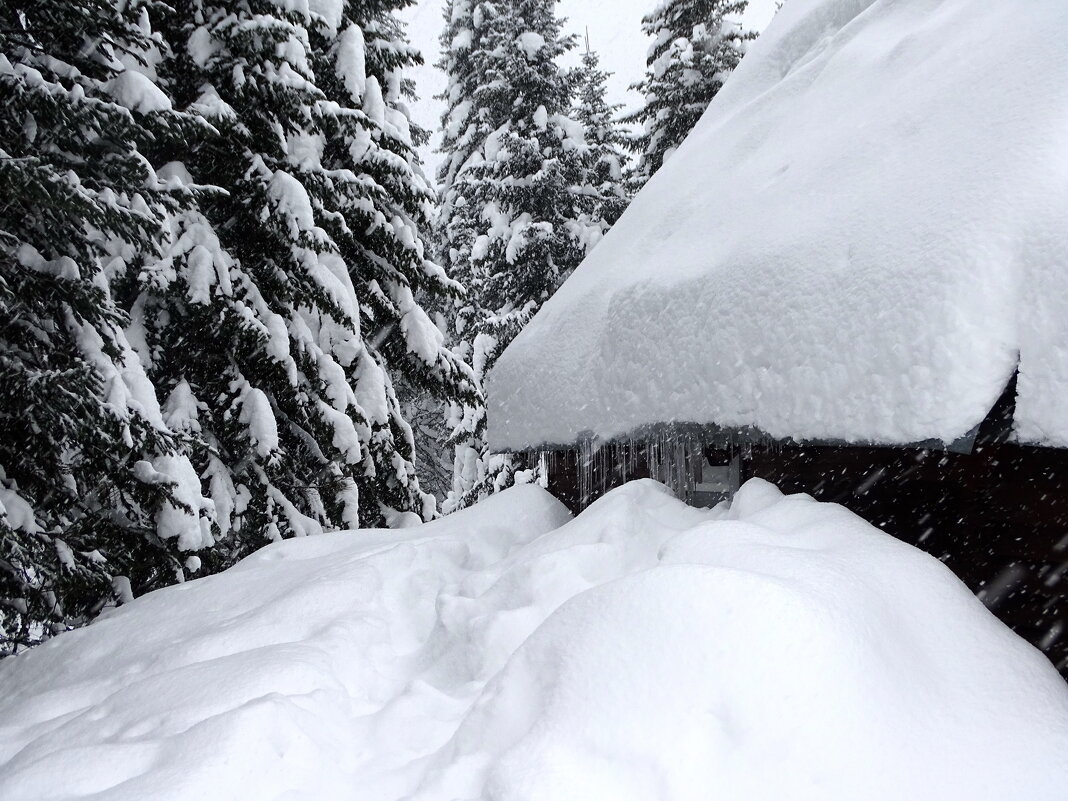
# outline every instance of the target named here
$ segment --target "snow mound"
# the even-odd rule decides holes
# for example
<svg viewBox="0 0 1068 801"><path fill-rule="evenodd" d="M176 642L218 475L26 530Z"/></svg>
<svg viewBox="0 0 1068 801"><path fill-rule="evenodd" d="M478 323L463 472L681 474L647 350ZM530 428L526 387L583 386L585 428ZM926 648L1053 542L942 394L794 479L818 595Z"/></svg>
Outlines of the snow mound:
<svg viewBox="0 0 1068 801"><path fill-rule="evenodd" d="M1068 247L1068 132L1063 89L1068 83L1068 49L1051 31L1068 30L1068 3L1058 0L801 0L787 3L749 52L685 143L639 194L619 222L499 359L487 382L489 439L497 450L568 444L583 436L617 437L646 425L670 422L756 427L773 436L898 444L934 439L949 443L967 433L987 415L1019 363L1016 433L1024 441L1068 447L1068 274L1062 266Z"/></svg>
<svg viewBox="0 0 1068 801"><path fill-rule="evenodd" d="M326 535L272 545L223 574L158 591L0 666L0 799L316 799L320 801L452 801L456 799L668 801L717 797L744 800L1062 801L1068 781L1068 689L1042 654L1004 628L938 561L874 529L841 507L782 494L758 479L744 486L730 509L696 510L677 501L661 486L645 479L608 494L575 520L538 487L518 487L444 520L406 531Z"/></svg>

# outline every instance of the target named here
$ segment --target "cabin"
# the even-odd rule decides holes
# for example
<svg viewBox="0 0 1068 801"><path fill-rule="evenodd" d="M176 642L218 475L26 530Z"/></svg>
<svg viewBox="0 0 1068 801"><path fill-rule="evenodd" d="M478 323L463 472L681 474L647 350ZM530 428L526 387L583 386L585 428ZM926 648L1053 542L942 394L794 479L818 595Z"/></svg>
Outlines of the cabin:
<svg viewBox="0 0 1068 801"><path fill-rule="evenodd" d="M541 465L550 489L576 511L632 477L656 477L692 504L712 506L752 476L844 505L885 530L941 558L1010 626L1041 649L1068 677L1068 224L1068 126L1063 125L1068 52L1050 32L1068 29L1068 5L1054 0L901 0L891 3L818 0L787 4L747 55L691 135L636 197L623 217L500 357L487 380L488 439L494 449L519 453Z"/></svg>

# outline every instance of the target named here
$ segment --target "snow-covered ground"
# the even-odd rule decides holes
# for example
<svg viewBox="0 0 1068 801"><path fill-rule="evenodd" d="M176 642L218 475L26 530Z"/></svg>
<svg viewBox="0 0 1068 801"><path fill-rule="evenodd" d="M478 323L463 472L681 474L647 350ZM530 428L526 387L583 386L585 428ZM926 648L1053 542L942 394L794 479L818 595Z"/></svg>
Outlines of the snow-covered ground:
<svg viewBox="0 0 1068 801"><path fill-rule="evenodd" d="M641 18L655 8L660 0L560 0L557 13L566 19L565 32L577 34L583 45L571 53L566 63L571 66L578 66L588 31L591 46L601 56L601 68L612 73L608 81L608 101L633 108L641 102L640 96L628 88L643 77L649 40L641 31ZM434 134L432 140L421 152L429 177L434 178L440 157L434 152L441 142L438 128L444 105L434 98L446 88L446 77L434 66L440 55L439 38L443 25L444 0L419 0L399 15L407 23L409 39L422 52L425 62L423 66L411 71L411 77L415 80L419 99L411 110L416 122ZM776 10L776 0L751 0L742 21L748 29L760 31L767 25Z"/></svg>
<svg viewBox="0 0 1068 801"><path fill-rule="evenodd" d="M730 509L689 509L652 481L634 482L606 496L576 519L539 487L517 487L452 517L411 530L330 534L275 544L225 573L150 594L81 629L0 664L0 798L15 801L221 799L588 801L727 799L734 801L984 801L1064 801L1068 779L1068 688L1042 655L998 622L941 563L871 527L841 507L780 493L756 479L744 486Z"/></svg>

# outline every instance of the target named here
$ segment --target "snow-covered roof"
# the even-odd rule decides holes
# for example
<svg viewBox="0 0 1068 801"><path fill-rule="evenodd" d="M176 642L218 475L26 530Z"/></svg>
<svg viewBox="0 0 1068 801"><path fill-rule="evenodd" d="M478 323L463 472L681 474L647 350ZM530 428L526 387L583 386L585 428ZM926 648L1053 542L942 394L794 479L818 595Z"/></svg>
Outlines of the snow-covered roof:
<svg viewBox="0 0 1068 801"><path fill-rule="evenodd" d="M618 224L503 354L488 381L489 441L499 449L570 443L583 436L612 437L664 422L754 426L774 437L894 443L958 439L983 420L1019 364L1016 433L1021 441L1068 447L1068 45L1068 3L1060 0L790 0L751 50L684 145L638 195Z"/></svg>

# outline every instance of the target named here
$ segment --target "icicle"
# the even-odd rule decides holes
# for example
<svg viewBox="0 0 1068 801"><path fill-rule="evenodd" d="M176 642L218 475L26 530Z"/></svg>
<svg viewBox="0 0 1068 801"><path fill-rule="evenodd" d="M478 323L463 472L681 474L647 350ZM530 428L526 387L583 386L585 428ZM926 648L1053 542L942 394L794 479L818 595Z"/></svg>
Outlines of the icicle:
<svg viewBox="0 0 1068 801"><path fill-rule="evenodd" d="M651 439L647 436L643 444L646 458L646 467L649 478L656 480L657 475L656 471L655 456Z"/></svg>
<svg viewBox="0 0 1068 801"><path fill-rule="evenodd" d="M697 476L701 462L701 449L698 441L692 434L688 440L688 452L686 477L687 483L687 492L688 496L696 492Z"/></svg>
<svg viewBox="0 0 1068 801"><path fill-rule="evenodd" d="M609 482L608 478L609 464L607 447L603 445L599 447L597 455L600 472L600 489L599 496L605 494L608 489Z"/></svg>
<svg viewBox="0 0 1068 801"><path fill-rule="evenodd" d="M673 452L673 464L675 472L673 476L673 481L672 488L676 496L685 499L686 454L685 444L680 438L676 438L674 443Z"/></svg>
<svg viewBox="0 0 1068 801"><path fill-rule="evenodd" d="M655 444L657 459L657 480L670 487L670 468L668 463L667 450L667 439L661 431L657 436Z"/></svg>
<svg viewBox="0 0 1068 801"><path fill-rule="evenodd" d="M583 509L588 506L591 489L592 454L589 439L582 439L579 443L579 448L577 469L579 484L579 508Z"/></svg>
<svg viewBox="0 0 1068 801"><path fill-rule="evenodd" d="M583 475L585 483L582 502L584 507L589 506L593 485L592 486L593 471L593 452L590 441L586 440L584 444Z"/></svg>
<svg viewBox="0 0 1068 801"><path fill-rule="evenodd" d="M662 431L658 431L648 440L648 447L650 455L650 469L651 477L660 482L669 485L670 481L670 477L666 468L666 439Z"/></svg>

